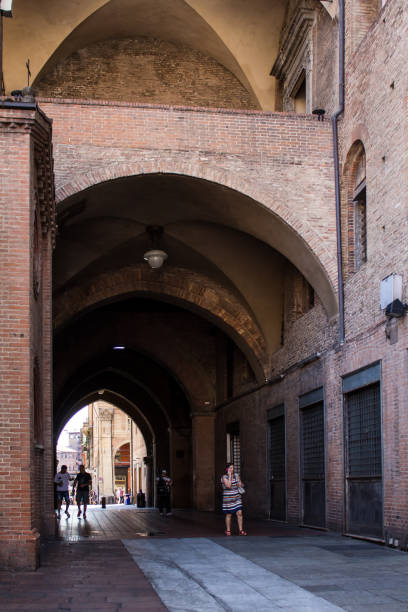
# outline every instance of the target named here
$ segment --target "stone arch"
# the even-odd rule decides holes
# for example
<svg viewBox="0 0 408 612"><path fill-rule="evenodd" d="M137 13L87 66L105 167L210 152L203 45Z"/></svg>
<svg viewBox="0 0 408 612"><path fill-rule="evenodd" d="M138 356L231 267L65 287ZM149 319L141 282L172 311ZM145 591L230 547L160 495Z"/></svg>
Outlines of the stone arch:
<svg viewBox="0 0 408 612"><path fill-rule="evenodd" d="M126 335L127 350L139 355L145 361L150 361L155 363L173 378L184 394L193 412L206 410L208 406L214 406L216 400L214 386L206 370L194 355L190 353L187 358L185 349L177 341L177 336L173 333L171 360L164 344L159 341L154 342L151 335L147 329L138 330L135 335L129 323L129 329ZM77 365L91 362L96 355L100 355L106 350L106 346L113 346L118 338L114 317L107 319L107 328L103 335L97 334L91 328L90 333L92 341L85 334L89 329L88 319L84 316L85 323L78 328L70 326L67 331L69 338L68 344L64 334L65 330L62 330L65 361L64 370L68 379L75 374ZM59 344L59 338L58 333L55 337L54 352L56 359L60 359ZM54 384L54 393L59 394L60 385ZM58 364L56 364L54 372L58 375ZM95 319L94 311L91 315L93 323ZM82 337L86 342L81 342Z"/></svg>
<svg viewBox="0 0 408 612"><path fill-rule="evenodd" d="M242 175L194 160L188 163L176 154L167 154L155 160L145 158L137 162L127 163L115 163L94 168L74 177L62 184L56 185L56 200L57 204L80 192L102 183L132 176L152 174L165 174L182 175L211 182L233 190L253 200L254 204L270 212L280 223L280 244L269 244L267 231L264 236L253 234L286 256L302 273L318 294L329 318L334 316L338 313L337 292L337 264L334 244L332 250L315 230L311 224L302 220L275 194L270 186L266 187L248 179L244 172ZM299 249L289 247L295 242Z"/></svg>
<svg viewBox="0 0 408 612"><path fill-rule="evenodd" d="M113 455L115 458L116 453L120 450L121 447L126 445L129 444L130 437L129 436L129 440L124 438L120 439L122 440L114 446L113 447Z"/></svg>
<svg viewBox="0 0 408 612"><path fill-rule="evenodd" d="M252 316L239 300L227 290L210 279L184 269L168 267L160 271L159 275L143 265L136 265L113 272L99 274L92 282L68 288L56 298L54 306L54 324L57 329L61 327L71 319L105 301L134 294L160 295L191 306L225 327L247 357L259 381L264 380L268 370L268 361L265 341L259 328Z"/></svg>

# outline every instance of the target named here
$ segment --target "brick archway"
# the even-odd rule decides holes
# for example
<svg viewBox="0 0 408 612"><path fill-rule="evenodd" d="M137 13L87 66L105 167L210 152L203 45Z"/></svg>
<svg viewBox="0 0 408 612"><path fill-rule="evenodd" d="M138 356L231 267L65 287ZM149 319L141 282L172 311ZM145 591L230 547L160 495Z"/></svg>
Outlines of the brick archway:
<svg viewBox="0 0 408 612"><path fill-rule="evenodd" d="M266 343L261 331L249 310L236 296L207 277L179 268L166 267L159 272L150 270L146 265L128 266L110 273L103 273L94 278L91 283L86 283L72 287L59 294L54 303L54 325L56 329L62 327L71 319L105 301L132 294L144 294L162 296L187 304L187 308L197 309L216 321L229 332L247 357L259 381L263 381L268 372L268 361Z"/></svg>
<svg viewBox="0 0 408 612"><path fill-rule="evenodd" d="M273 186L259 185L245 176L229 170L221 170L217 167L196 160L188 162L176 152L166 152L166 156L152 159L140 152L139 161L130 163L115 163L97 167L76 175L70 180L56 186L56 198L57 204L78 193L104 182L133 176L153 174L175 174L208 181L233 190L252 199L257 204L271 212L282 223L282 233L289 232L293 235L292 242L298 240L303 246L301 257L281 250L282 254L289 258L300 270L314 287L319 295L329 317L334 316L338 310L336 293L337 281L337 264L334 251L313 227L282 202L282 197L274 192ZM308 270L313 270L314 281L303 267L305 255L309 260Z"/></svg>

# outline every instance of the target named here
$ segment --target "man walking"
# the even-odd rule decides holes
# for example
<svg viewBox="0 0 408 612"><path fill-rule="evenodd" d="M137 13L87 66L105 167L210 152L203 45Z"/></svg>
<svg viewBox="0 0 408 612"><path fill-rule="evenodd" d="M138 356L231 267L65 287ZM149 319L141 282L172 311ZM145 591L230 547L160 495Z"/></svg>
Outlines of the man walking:
<svg viewBox="0 0 408 612"><path fill-rule="evenodd" d="M67 466L62 464L60 472L57 473L54 479L54 483L56 483L57 505L57 518L61 519L60 512L63 499L66 505L65 509L65 513L68 519L70 516L68 509L70 504L69 493L69 482L71 479L69 474L67 471Z"/></svg>
<svg viewBox="0 0 408 612"><path fill-rule="evenodd" d="M170 477L168 477L166 470L162 470L161 475L157 479L157 483L158 503L160 515L163 515L165 510L167 516L172 516L171 508L170 493L171 491L172 481Z"/></svg>
<svg viewBox="0 0 408 612"><path fill-rule="evenodd" d="M73 494L76 486L77 487L76 498L77 503L78 507L78 512L77 517L80 518L81 516L81 501L83 505L83 518L86 519L86 512L87 506L89 502L89 491L92 483L92 479L90 474L85 471L84 465L80 465L79 472L76 477L73 484Z"/></svg>

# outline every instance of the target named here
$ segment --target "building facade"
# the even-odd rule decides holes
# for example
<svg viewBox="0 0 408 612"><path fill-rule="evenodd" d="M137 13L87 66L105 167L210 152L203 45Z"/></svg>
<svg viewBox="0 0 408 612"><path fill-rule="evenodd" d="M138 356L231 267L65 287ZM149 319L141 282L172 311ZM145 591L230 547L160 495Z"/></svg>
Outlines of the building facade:
<svg viewBox="0 0 408 612"><path fill-rule="evenodd" d="M131 497L130 501L135 503L136 495L139 489L146 491L146 484L149 480L145 463L146 448L142 434L136 425L124 412L113 405L103 401L98 401L88 405L88 422L84 424L85 448L85 464L88 471L92 476L94 491L99 502L104 496L106 503L114 503L117 499L117 491L121 489Z"/></svg>
<svg viewBox="0 0 408 612"><path fill-rule="evenodd" d="M250 515L375 539L405 549L408 545L407 293L407 209L408 9L405 0L288 0L270 1L146 0L98 0L49 4L40 0L35 10L15 0L12 19L3 19L5 96L0 105L1 222L0 355L2 406L0 444L5 492L1 499L1 562L3 566L36 567L40 535L55 532L52 481L56 440L66 421L82 406L100 401L123 410L135 423L145 443L146 487L153 489L155 469L166 466L173 479L174 506L218 510L224 461L233 459L246 485L245 512ZM155 270L145 260L151 250L165 251L166 261ZM26 84L25 61L29 57L34 91L15 92ZM10 473L22 480L17 492L8 489Z"/></svg>
<svg viewBox="0 0 408 612"><path fill-rule="evenodd" d="M58 468L65 464L67 467L67 471L72 475L76 475L79 469L79 466L82 462L82 456L81 433L80 431L75 432L71 431L67 432L68 436L68 440L66 445L62 445L58 444L57 447L56 455L58 462Z"/></svg>

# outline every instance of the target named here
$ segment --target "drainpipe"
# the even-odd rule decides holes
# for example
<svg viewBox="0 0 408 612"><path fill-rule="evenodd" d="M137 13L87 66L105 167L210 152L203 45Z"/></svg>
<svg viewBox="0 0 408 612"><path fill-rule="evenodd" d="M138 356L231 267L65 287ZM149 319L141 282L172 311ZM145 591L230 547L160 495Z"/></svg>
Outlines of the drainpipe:
<svg viewBox="0 0 408 612"><path fill-rule="evenodd" d="M338 277L339 315L339 341L342 346L345 341L344 318L344 291L343 282L342 259L341 222L341 207L339 165L338 138L338 121L339 117L344 111L344 77L345 71L344 67L345 55L344 47L345 39L344 0L339 0L339 106L332 118L334 168L335 180L336 216L337 259Z"/></svg>

